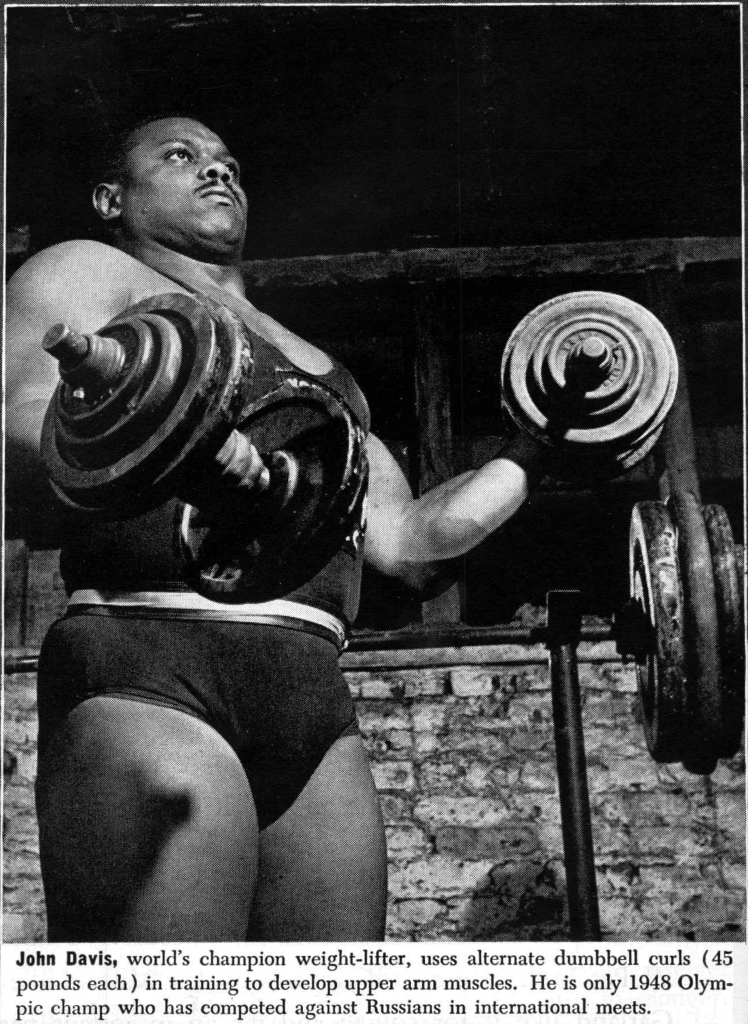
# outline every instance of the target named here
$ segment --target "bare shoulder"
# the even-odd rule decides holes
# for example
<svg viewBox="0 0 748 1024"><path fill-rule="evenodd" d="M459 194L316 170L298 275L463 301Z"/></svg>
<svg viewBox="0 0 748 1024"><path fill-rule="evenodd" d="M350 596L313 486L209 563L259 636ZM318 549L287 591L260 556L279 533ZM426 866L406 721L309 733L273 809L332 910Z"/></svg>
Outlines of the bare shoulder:
<svg viewBox="0 0 748 1024"><path fill-rule="evenodd" d="M44 319L47 310L53 319L65 319L79 329L94 329L102 324L110 313L119 311L131 288L137 264L131 257L109 245L90 240L72 240L46 249L32 256L17 272L9 282L7 296L9 317L34 313Z"/></svg>
<svg viewBox="0 0 748 1024"><path fill-rule="evenodd" d="M63 242L43 250L30 257L10 280L23 282L27 280L52 275L77 276L86 275L93 271L110 270L129 262L133 262L131 257L110 245L92 240L78 239Z"/></svg>
<svg viewBox="0 0 748 1024"><path fill-rule="evenodd" d="M39 252L26 261L9 282L6 293L6 393L8 404L28 402L50 394L58 380L56 363L42 352L42 340L51 326L63 322L76 330L89 333L97 330L129 305L129 298L137 282L139 264L126 254L110 246L92 241L78 240L63 243Z"/></svg>

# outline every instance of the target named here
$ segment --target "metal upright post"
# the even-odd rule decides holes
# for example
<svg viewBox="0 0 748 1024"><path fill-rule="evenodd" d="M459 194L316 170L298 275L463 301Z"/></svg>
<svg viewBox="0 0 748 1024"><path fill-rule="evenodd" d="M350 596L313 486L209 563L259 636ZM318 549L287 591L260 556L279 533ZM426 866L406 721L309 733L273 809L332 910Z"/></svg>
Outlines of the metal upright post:
<svg viewBox="0 0 748 1024"><path fill-rule="evenodd" d="M546 644L549 651L555 738L571 939L593 941L601 939L589 800L577 664L577 650L581 629L581 596L579 591L550 591L547 596L547 617Z"/></svg>

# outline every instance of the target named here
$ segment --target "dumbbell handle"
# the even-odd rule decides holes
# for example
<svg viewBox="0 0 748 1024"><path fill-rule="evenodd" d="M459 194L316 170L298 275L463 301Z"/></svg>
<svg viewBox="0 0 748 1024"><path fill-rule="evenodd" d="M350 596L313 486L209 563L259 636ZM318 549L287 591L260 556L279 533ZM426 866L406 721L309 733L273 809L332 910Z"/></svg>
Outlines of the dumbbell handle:
<svg viewBox="0 0 748 1024"><path fill-rule="evenodd" d="M287 451L280 449L269 454L258 477L247 491L246 496L253 506L258 502L269 501L272 511L278 511L286 505L295 492L298 480L299 470L297 460ZM249 479L242 474L242 463L252 461L249 452L252 443L247 436L234 429L216 455L214 460L221 468L222 481L230 486L232 493L240 494L243 486Z"/></svg>
<svg viewBox="0 0 748 1024"><path fill-rule="evenodd" d="M101 390L116 385L125 364L125 349L116 338L94 334L81 334L61 322L48 330L43 340L43 349L58 361L61 379L70 387L84 389L89 386ZM299 474L298 462L289 452L278 450L270 453L258 478L246 490L246 498L254 510L260 502L268 502L268 509L276 512L285 507L295 492ZM241 475L241 462L253 461L248 451L251 443L245 435L234 429L216 455L215 460L221 469L221 480L226 490L215 496L219 504L223 497L234 498L242 493L243 485L250 481Z"/></svg>
<svg viewBox="0 0 748 1024"><path fill-rule="evenodd" d="M43 339L43 349L58 361L60 376L65 383L74 388L91 386L103 389L116 383L125 364L125 350L117 339L96 334L81 334L61 322L49 329Z"/></svg>
<svg viewBox="0 0 748 1024"><path fill-rule="evenodd" d="M573 388L593 390L604 382L614 364L614 348L605 338L592 332L585 332L584 336L576 340L569 351L566 359L565 370L566 383Z"/></svg>

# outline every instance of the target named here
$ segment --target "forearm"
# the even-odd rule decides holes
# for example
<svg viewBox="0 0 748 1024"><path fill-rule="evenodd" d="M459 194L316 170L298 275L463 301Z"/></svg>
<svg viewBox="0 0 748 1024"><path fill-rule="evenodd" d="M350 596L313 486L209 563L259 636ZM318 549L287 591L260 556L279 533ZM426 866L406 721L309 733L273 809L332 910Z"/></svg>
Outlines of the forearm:
<svg viewBox="0 0 748 1024"><path fill-rule="evenodd" d="M414 500L400 493L373 505L372 546L367 542L369 561L386 574L398 577L411 588L421 590L449 581L454 574L455 560L475 547L504 524L519 508L546 472L547 450L526 436L520 436L483 468L455 477Z"/></svg>
<svg viewBox="0 0 748 1024"><path fill-rule="evenodd" d="M505 523L521 506L529 493L530 481L525 469L509 459L497 458L479 470L465 473L426 493L403 511L399 529L398 561L406 563L429 563L454 559L470 551Z"/></svg>

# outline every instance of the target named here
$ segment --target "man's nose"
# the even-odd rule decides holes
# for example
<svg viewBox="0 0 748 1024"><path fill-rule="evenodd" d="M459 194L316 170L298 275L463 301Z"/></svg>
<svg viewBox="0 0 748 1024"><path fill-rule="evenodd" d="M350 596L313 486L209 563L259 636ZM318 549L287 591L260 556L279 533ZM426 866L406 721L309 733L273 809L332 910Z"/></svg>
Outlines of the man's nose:
<svg viewBox="0 0 748 1024"><path fill-rule="evenodd" d="M233 179L233 174L231 170L226 164L219 160L214 160L203 166L200 174L208 180L212 179L219 180L224 183L228 183Z"/></svg>

